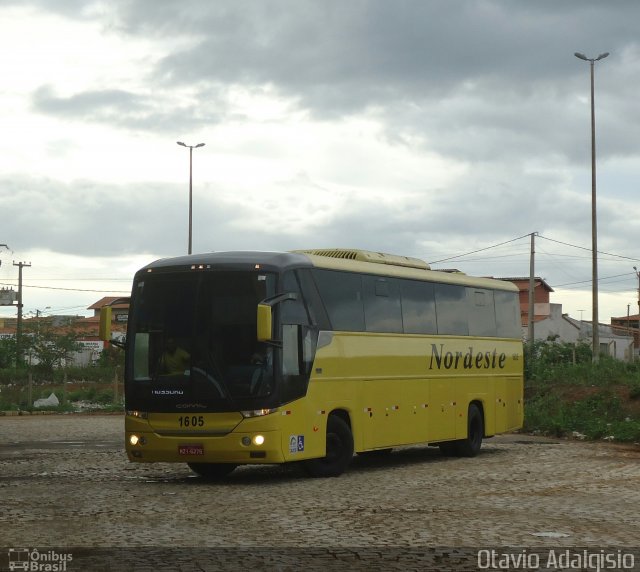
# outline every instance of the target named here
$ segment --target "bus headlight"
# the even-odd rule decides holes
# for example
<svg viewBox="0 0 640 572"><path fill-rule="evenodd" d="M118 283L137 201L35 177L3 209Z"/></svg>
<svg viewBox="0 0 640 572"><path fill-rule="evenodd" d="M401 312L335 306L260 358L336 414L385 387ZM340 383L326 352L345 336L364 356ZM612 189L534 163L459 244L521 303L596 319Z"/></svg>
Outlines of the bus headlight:
<svg viewBox="0 0 640 572"><path fill-rule="evenodd" d="M276 412L279 410L276 408L264 408L266 409L250 410L241 411L242 416L245 418L258 417L268 415Z"/></svg>
<svg viewBox="0 0 640 572"><path fill-rule="evenodd" d="M139 436L135 434L131 434L129 438L129 442L132 446L141 445L145 445L146 443L146 438L143 436Z"/></svg>
<svg viewBox="0 0 640 572"><path fill-rule="evenodd" d="M264 436L262 435L256 435L255 437L254 435L253 442L254 444L259 446L264 444L265 440Z"/></svg>
<svg viewBox="0 0 640 572"><path fill-rule="evenodd" d="M148 419L148 412L139 411L133 410L128 410L125 412L127 416L130 416L141 419Z"/></svg>

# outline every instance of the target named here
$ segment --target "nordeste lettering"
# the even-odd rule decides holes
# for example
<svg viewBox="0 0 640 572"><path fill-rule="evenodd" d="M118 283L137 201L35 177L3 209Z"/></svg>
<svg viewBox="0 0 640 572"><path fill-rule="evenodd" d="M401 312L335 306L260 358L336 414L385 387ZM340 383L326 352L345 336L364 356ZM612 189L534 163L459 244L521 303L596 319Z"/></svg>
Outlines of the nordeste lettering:
<svg viewBox="0 0 640 572"><path fill-rule="evenodd" d="M439 346L433 343L431 345L431 354L429 362L429 369L501 369L505 368L507 357L505 353L498 353L497 347L490 351L480 352L475 352L472 346L469 346L466 352L445 350L445 344L441 343Z"/></svg>

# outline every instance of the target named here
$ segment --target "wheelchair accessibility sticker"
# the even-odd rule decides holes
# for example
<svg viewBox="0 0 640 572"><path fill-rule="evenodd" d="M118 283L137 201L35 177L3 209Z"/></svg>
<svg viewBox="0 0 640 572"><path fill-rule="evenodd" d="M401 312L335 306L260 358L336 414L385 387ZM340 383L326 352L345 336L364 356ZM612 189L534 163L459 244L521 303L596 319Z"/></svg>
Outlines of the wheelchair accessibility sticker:
<svg viewBox="0 0 640 572"><path fill-rule="evenodd" d="M295 453L304 451L304 435L291 435L290 438L290 443L289 450L291 454L295 454Z"/></svg>

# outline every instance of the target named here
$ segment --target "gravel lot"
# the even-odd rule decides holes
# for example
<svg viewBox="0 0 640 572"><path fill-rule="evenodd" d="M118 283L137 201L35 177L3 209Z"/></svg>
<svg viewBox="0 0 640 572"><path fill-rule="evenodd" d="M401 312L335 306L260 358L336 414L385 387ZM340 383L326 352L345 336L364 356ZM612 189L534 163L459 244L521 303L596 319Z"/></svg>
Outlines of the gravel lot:
<svg viewBox="0 0 640 572"><path fill-rule="evenodd" d="M634 569L640 569L640 447L546 439L514 434L486 440L480 455L472 459L443 458L437 448L415 447L401 449L384 458L356 457L348 472L337 479L309 479L296 467L241 467L222 483L210 483L194 476L184 464L129 464L123 451L123 416L113 415L0 416L0 566L7 566L7 548L48 549L75 554L66 570L204 570L268 568L286 570L307 566L316 569L389 569L450 570L498 569L478 560L478 550L514 551L526 556L564 548L604 554L634 555Z"/></svg>

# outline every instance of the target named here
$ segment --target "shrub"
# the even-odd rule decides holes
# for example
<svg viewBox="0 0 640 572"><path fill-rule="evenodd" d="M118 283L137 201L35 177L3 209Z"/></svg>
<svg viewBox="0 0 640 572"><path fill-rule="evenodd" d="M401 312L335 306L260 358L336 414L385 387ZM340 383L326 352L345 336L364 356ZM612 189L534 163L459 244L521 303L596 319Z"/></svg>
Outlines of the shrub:
<svg viewBox="0 0 640 572"><path fill-rule="evenodd" d="M577 432L590 439L610 437L623 441L640 441L640 421L637 414L637 407L630 406L630 400L640 399L640 362L628 363L602 355L597 363L592 363L590 347L583 344L574 345L549 340L537 342L525 352L525 430L542 432L556 436L565 436ZM627 394L619 386L628 386L629 402L620 398Z"/></svg>

